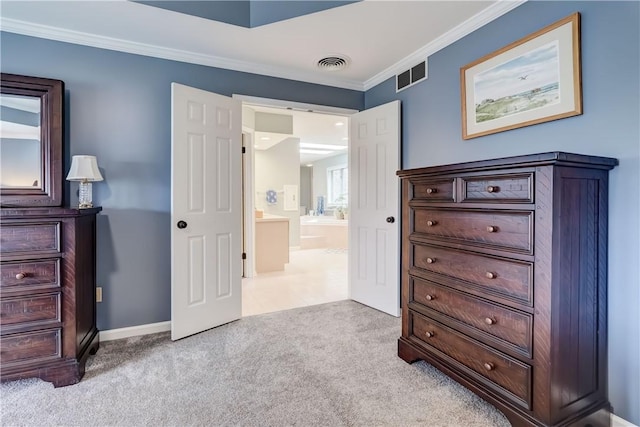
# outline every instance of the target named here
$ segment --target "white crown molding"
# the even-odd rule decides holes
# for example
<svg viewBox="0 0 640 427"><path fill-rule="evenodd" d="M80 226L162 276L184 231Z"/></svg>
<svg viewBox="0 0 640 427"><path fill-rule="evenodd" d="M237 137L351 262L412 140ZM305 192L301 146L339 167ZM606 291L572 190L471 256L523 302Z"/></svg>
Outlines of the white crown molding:
<svg viewBox="0 0 640 427"><path fill-rule="evenodd" d="M135 54L244 72L348 89L362 91L366 91L401 72L426 59L431 55L526 2L528 0L499 0L486 9L439 37L432 42L364 82L318 76L318 74L292 71L286 68L270 66L180 50L108 37L65 29L0 17L0 30L29 36Z"/></svg>
<svg viewBox="0 0 640 427"><path fill-rule="evenodd" d="M285 68L229 59L220 57L130 41L54 27L17 20L6 18L0 18L0 30L30 36L81 45L141 55L238 71L336 87L354 90L363 91L363 84L357 81L324 77L309 73L292 71Z"/></svg>
<svg viewBox="0 0 640 427"><path fill-rule="evenodd" d="M364 91L368 90L396 75L403 72L421 62L427 60L429 56L455 42L492 21L507 13L526 2L528 0L500 0L439 37L433 41L391 66L364 82Z"/></svg>

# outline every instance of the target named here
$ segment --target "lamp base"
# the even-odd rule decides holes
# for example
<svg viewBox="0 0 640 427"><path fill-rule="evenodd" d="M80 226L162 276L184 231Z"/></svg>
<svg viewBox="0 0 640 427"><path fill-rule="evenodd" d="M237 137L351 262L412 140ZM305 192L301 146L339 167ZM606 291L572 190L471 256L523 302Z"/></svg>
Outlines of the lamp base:
<svg viewBox="0 0 640 427"><path fill-rule="evenodd" d="M87 181L81 181L79 187L79 209L88 208L93 208L92 199L92 183Z"/></svg>

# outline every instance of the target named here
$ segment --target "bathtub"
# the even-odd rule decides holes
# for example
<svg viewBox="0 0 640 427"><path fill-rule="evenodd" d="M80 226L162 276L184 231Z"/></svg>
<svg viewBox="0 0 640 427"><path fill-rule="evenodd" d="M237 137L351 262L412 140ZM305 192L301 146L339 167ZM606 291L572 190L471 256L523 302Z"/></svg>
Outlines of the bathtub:
<svg viewBox="0 0 640 427"><path fill-rule="evenodd" d="M300 216L300 245L301 249L325 248L335 248L346 249L348 246L348 220L341 219L337 219L331 216L307 216Z"/></svg>

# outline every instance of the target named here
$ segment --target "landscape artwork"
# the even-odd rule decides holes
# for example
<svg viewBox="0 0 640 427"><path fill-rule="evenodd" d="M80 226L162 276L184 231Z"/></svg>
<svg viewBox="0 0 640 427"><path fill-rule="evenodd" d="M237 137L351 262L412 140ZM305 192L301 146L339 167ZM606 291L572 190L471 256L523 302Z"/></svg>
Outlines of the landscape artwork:
<svg viewBox="0 0 640 427"><path fill-rule="evenodd" d="M470 63L460 68L462 128L462 139L468 139L570 117L582 114L582 94L580 56L580 14L576 12L566 17Z"/></svg>
<svg viewBox="0 0 640 427"><path fill-rule="evenodd" d="M535 109L549 106L560 102L559 46L556 40L473 76L473 84L475 99L475 122L480 123L489 121Z"/></svg>

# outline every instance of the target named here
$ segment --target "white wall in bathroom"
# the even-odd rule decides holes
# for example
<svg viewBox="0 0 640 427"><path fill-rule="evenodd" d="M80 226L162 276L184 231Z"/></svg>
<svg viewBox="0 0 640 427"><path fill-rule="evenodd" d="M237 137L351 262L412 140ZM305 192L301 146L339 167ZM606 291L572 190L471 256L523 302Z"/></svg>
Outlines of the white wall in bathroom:
<svg viewBox="0 0 640 427"><path fill-rule="evenodd" d="M263 209L264 213L289 217L289 246L299 246L300 227L299 211L284 210L284 185L294 185L300 188L300 171L299 138L288 138L266 150L255 150L255 173L256 209ZM275 190L277 194L277 204L269 205L266 200L266 194L267 190Z"/></svg>

